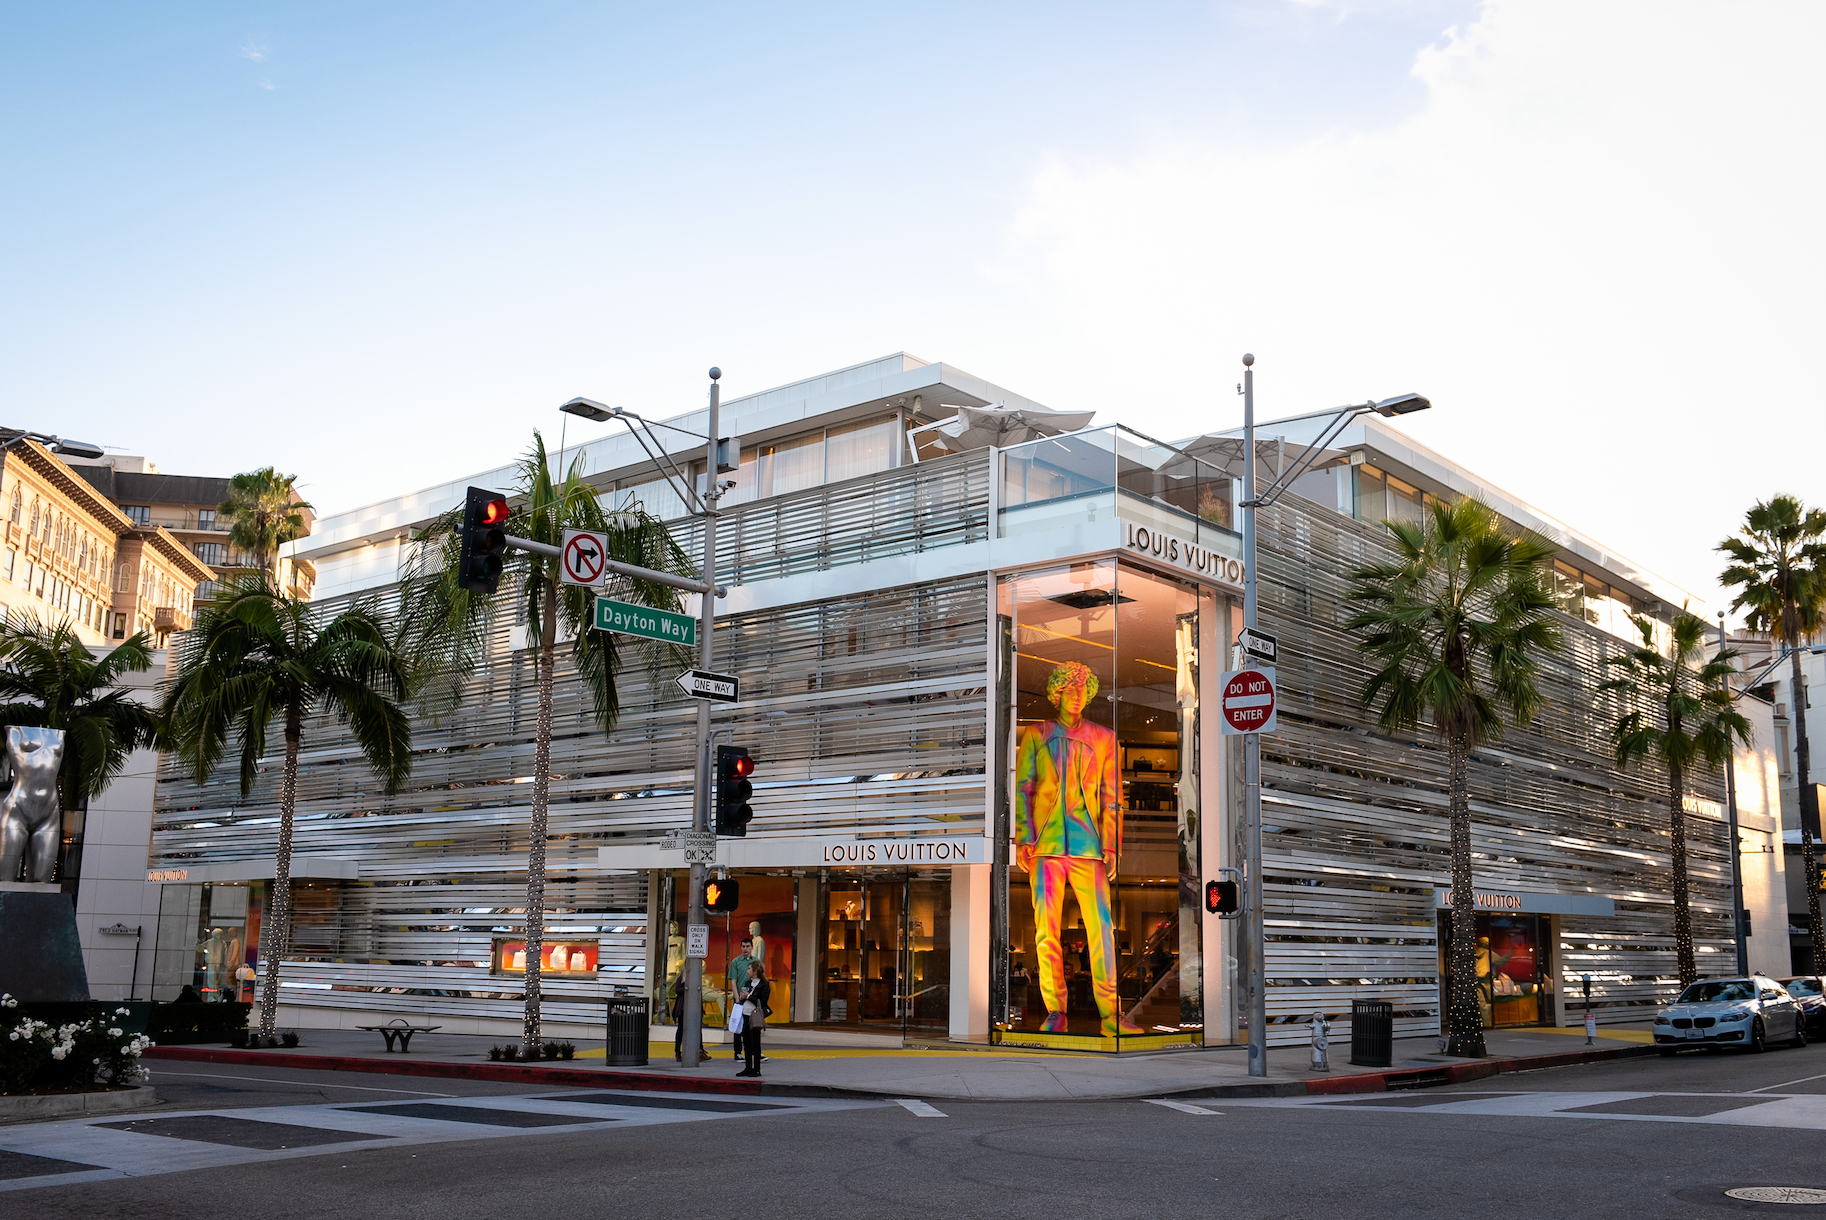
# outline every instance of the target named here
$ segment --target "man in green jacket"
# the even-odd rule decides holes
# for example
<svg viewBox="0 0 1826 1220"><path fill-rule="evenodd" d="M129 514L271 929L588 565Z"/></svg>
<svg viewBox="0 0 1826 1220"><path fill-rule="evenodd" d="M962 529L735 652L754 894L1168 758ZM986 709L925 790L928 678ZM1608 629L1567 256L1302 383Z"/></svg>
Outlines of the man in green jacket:
<svg viewBox="0 0 1826 1220"><path fill-rule="evenodd" d="M740 941L741 953L729 963L727 977L728 992L725 1010L726 1015L734 1010L748 984L750 964L755 960L751 957L753 941L751 936L744 936ZM741 1042L737 1040L734 1057L738 1062L743 1060Z"/></svg>

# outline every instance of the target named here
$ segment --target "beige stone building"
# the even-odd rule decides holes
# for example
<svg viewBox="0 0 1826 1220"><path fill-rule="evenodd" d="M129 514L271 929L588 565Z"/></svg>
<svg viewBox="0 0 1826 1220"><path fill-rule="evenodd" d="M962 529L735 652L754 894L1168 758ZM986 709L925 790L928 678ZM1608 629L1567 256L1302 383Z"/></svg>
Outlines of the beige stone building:
<svg viewBox="0 0 1826 1220"><path fill-rule="evenodd" d="M33 438L8 429L0 432L0 516L4 521L4 549L0 551L0 605L8 623L69 621L87 646L110 645L143 630L157 643L191 625L197 586L215 579L217 573L161 525L137 522L99 493L68 463Z"/></svg>
<svg viewBox="0 0 1826 1220"><path fill-rule="evenodd" d="M206 565L220 571L251 566L252 558L228 540L232 522L220 513L219 506L230 497L230 480L226 478L163 474L153 462L141 456L108 455L98 459L76 459L69 462L74 471L141 528L157 527L166 531ZM317 573L309 560L281 557L277 561L279 582L289 594L309 600ZM301 510L308 534L315 517L307 506ZM214 590L207 585L197 595L207 598Z"/></svg>

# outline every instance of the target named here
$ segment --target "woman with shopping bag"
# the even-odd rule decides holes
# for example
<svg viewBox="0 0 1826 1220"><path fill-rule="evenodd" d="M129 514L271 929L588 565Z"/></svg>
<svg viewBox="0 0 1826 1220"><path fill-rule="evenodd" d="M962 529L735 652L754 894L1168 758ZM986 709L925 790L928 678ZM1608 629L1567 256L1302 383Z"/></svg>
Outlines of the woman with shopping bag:
<svg viewBox="0 0 1826 1220"><path fill-rule="evenodd" d="M761 1034L765 1026L765 1017L771 1013L768 1003L771 993L771 985L766 976L763 964L758 960L750 963L749 974L750 983L737 1010L741 1015L746 1067L738 1076L759 1077L761 1059Z"/></svg>

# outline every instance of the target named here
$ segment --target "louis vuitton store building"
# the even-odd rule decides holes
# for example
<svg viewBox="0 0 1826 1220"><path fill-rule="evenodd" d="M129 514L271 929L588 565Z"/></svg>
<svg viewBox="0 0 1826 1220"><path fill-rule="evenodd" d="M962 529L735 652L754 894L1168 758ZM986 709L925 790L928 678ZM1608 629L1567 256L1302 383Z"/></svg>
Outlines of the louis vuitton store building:
<svg viewBox="0 0 1826 1220"><path fill-rule="evenodd" d="M774 982L775 1026L1114 1051L1241 1041L1237 926L1203 912L1202 883L1238 861L1241 758L1211 713L1239 624L1243 569L1235 521L1241 442L1221 433L1168 444L1118 426L1067 420L957 369L900 355L725 403L723 432L743 437L742 463L718 524L722 582L715 668L738 675L742 699L713 717L757 762L750 834L718 842L718 866L739 882L739 908L712 919L704 1023L721 1027L725 968L748 936ZM1301 1041L1311 1012L1348 1013L1352 998L1392 1000L1401 1034L1439 1028L1439 896L1448 876L1444 754L1433 741L1384 735L1356 706L1364 668L1343 625L1348 571L1387 552L1381 520L1466 487L1458 470L1373 420L1353 427L1260 523L1262 625L1280 638L1281 731L1263 742L1270 1041ZM458 1033L518 1031L535 679L513 599L503 597L480 672L455 718L414 725L418 756L409 790L385 798L333 720L309 725L300 777L294 873L303 882L281 999L291 1025L347 1025L418 1013ZM1662 809L1653 776L1614 770L1598 685L1614 635L1567 595L1571 653L1548 677L1548 701L1575 713L1518 733L1472 768L1482 888L1525 895L1542 918L1524 955L1504 939L1492 995L1554 1023L1566 979L1592 971L1603 1011L1629 1021L1667 992L1672 955ZM605 737L561 662L554 723L547 900L546 1027L589 1037L609 996L626 987L668 1010L684 959L685 860L672 835L689 827L696 708L632 641L619 678L623 716ZM276 772L244 803L230 774L199 787L169 772L161 778L151 864L197 885L249 887L251 927L272 868ZM318 566L320 603L393 595L406 531L460 500L465 485L509 486L504 469L324 519L298 550ZM606 505L639 503L668 520L687 554L701 554L699 528L628 438L611 432L581 448ZM1689 815L1700 951L1722 951L1730 935L1722 825ZM1681 603L1565 532L1567 561L1620 597ZM1030 414L985 444L962 409L996 406ZM1538 528L1525 505L1473 488L1514 520ZM158 947L174 991L185 946Z"/></svg>

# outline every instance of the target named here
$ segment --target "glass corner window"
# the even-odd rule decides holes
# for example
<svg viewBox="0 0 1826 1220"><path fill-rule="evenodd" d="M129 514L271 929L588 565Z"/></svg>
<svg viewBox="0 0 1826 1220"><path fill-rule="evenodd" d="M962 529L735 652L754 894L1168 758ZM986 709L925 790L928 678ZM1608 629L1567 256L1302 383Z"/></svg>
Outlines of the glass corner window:
<svg viewBox="0 0 1826 1220"><path fill-rule="evenodd" d="M1235 539L1235 483L1221 468L1170 445L1118 425L1088 429L1020 444L1000 451L998 534L1005 537L1117 518L1209 545Z"/></svg>

